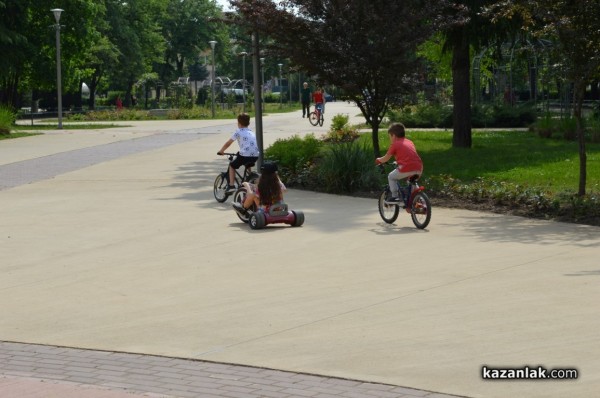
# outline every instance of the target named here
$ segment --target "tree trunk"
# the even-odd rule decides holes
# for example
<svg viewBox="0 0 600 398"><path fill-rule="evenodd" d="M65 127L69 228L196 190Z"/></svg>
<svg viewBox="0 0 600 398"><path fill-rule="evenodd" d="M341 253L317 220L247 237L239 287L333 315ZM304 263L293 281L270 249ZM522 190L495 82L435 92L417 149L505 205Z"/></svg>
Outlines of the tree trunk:
<svg viewBox="0 0 600 398"><path fill-rule="evenodd" d="M470 148L472 144L471 135L471 113L470 78L470 62L469 43L464 30L462 33L462 40L453 49L452 64L453 86L453 147L457 147Z"/></svg>
<svg viewBox="0 0 600 398"><path fill-rule="evenodd" d="M578 196L585 196L586 190L587 167L586 169L587 158L585 143L585 132L582 123L582 111L583 99L585 91L585 84L582 82L577 82L574 87L574 116L576 121L579 151L579 181Z"/></svg>
<svg viewBox="0 0 600 398"><path fill-rule="evenodd" d="M89 106L89 110L95 110L95 95L97 87L102 77L102 72L97 70L96 71L92 76L88 85L89 91L90 89L90 96L88 104Z"/></svg>
<svg viewBox="0 0 600 398"><path fill-rule="evenodd" d="M372 141L375 157L379 157L382 155L380 154L379 139L378 133L379 127L379 122L377 121L373 121L371 125L372 129Z"/></svg>

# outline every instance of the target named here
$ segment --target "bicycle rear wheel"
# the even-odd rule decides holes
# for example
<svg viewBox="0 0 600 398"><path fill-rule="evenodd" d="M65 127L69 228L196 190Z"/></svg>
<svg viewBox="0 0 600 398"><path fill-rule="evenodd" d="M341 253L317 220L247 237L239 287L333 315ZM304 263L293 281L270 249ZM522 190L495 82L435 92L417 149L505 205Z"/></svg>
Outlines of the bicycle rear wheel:
<svg viewBox="0 0 600 398"><path fill-rule="evenodd" d="M399 206L394 204L387 204L386 201L391 195L388 188L381 193L378 203L379 212L381 217L386 223L391 224L395 222L398 217L399 213Z"/></svg>
<svg viewBox="0 0 600 398"><path fill-rule="evenodd" d="M244 182L248 182L251 184L257 184L260 176L259 174L255 172L252 172L246 177Z"/></svg>
<svg viewBox="0 0 600 398"><path fill-rule="evenodd" d="M220 203L222 203L226 201L229 195L227 192L227 185L228 181L226 173L221 173L215 178L213 193L216 200Z"/></svg>
<svg viewBox="0 0 600 398"><path fill-rule="evenodd" d="M419 192L414 196L411 207L410 211L413 222L417 228L422 229L426 228L429 223L431 219L431 203L428 197L425 192Z"/></svg>
<svg viewBox="0 0 600 398"><path fill-rule="evenodd" d="M311 125L316 126L319 122L319 118L316 112L314 111L309 114L309 123L310 121Z"/></svg>

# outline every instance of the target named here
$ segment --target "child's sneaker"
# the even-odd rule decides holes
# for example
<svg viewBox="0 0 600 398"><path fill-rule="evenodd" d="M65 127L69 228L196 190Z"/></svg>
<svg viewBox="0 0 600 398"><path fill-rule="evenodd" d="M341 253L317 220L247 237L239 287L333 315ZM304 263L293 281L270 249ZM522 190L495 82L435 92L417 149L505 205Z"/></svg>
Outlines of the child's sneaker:
<svg viewBox="0 0 600 398"><path fill-rule="evenodd" d="M237 202L233 202L232 205L235 211L242 215L243 216L248 216L248 210L244 208L242 204Z"/></svg>
<svg viewBox="0 0 600 398"><path fill-rule="evenodd" d="M236 185L229 185L229 183L226 187L226 193L234 193L237 189Z"/></svg>

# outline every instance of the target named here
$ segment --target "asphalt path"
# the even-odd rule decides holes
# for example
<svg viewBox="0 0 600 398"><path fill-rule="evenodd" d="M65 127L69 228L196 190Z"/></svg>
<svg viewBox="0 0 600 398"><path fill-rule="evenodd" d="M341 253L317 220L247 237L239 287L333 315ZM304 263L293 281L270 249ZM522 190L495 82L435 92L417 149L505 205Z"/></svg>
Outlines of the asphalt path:
<svg viewBox="0 0 600 398"><path fill-rule="evenodd" d="M368 381L471 397L592 397L600 391L599 228L455 209L434 208L432 221L426 230L417 230L406 213L392 226L380 221L375 200L289 189L285 197L291 208L304 211L307 220L300 229L277 224L255 232L237 219L229 202L217 204L212 195L213 180L227 162L215 154L236 126L230 121L134 122L116 129L51 132L40 136L0 141L0 340L214 361ZM576 368L577 380L483 380L482 367L497 368ZM327 126L314 128L296 112L265 117L265 145L295 134L325 134ZM358 109L345 103L328 103L327 116L344 112L357 119Z"/></svg>

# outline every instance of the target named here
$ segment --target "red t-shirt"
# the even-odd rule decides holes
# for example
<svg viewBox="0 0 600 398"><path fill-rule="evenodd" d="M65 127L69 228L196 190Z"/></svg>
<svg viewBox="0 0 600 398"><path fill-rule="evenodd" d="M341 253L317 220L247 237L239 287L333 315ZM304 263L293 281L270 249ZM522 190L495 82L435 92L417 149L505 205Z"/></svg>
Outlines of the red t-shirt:
<svg viewBox="0 0 600 398"><path fill-rule="evenodd" d="M417 152L414 144L411 140L404 138L397 138L388 149L387 154L393 155L398 165L398 170L402 172L423 171L423 164L421 159Z"/></svg>
<svg viewBox="0 0 600 398"><path fill-rule="evenodd" d="M315 103L323 103L324 101L322 92L316 92L314 93L313 94L313 99Z"/></svg>

